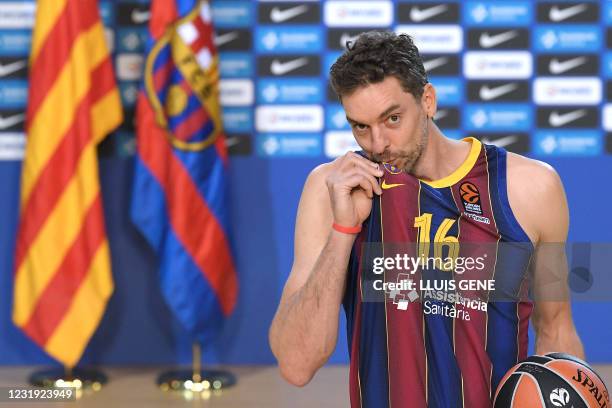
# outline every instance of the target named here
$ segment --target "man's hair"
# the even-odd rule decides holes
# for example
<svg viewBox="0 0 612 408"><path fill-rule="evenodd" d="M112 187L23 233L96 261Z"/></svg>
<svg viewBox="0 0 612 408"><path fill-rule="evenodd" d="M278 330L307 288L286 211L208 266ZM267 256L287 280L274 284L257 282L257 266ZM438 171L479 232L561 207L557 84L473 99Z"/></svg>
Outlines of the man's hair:
<svg viewBox="0 0 612 408"><path fill-rule="evenodd" d="M393 76L398 79L404 91L411 93L418 102L423 94L423 88L428 82L427 75L420 54L411 37L405 34L397 34L386 31L370 31L361 34L353 44L350 40L346 44L347 49L330 68L330 84L340 99L354 91L359 87L374 83L382 82L387 76Z"/></svg>

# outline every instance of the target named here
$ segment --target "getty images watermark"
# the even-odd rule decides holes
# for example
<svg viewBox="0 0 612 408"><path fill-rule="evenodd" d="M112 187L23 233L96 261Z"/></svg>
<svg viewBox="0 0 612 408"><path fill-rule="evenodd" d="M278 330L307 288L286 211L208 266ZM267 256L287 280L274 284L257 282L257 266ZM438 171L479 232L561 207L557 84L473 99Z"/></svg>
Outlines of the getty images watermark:
<svg viewBox="0 0 612 408"><path fill-rule="evenodd" d="M360 272L362 298L363 302L386 302L398 311L408 311L412 303L416 303L424 314L444 316L469 321L473 313L486 313L491 302L578 301L612 301L612 275L607 271L612 262L612 244L588 243L552 244L542 244L535 247L530 243L462 243L450 246L446 243L431 243L431 249L424 248L422 243L402 243L384 244L376 242L361 245Z"/></svg>
<svg viewBox="0 0 612 408"><path fill-rule="evenodd" d="M461 275L468 271L477 271L482 272L486 267L487 253L477 257L467 256L428 257L420 256L412 256L406 253L396 253L392 256L382 256L374 257L372 261L372 273L381 277L372 281L372 288L377 291L383 291L388 299L400 310L407 310L410 302L414 302L421 298L423 305L423 313L430 315L440 315L470 321L470 310L487 312L487 302L476 298L469 298L467 294L476 291L484 291L489 292L495 290L495 279L452 279L447 276L433 277L429 279L423 278L425 271L451 272L457 275ZM388 275L394 274L397 279L390 281L384 279ZM412 280L417 274L421 275L420 279Z"/></svg>

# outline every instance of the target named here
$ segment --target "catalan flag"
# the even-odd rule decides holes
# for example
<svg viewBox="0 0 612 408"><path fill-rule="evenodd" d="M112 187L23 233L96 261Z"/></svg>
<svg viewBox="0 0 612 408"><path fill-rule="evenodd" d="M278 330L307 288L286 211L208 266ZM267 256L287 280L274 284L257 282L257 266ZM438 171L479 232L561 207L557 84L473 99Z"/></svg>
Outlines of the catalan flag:
<svg viewBox="0 0 612 408"><path fill-rule="evenodd" d="M213 30L208 2L193 0L153 0L151 7L150 34L145 65L144 82L137 104L137 154L131 206L132 220L158 254L161 287L167 303L195 341L206 341L216 334L220 326L232 311L236 303L238 283L230 247L227 196L227 156L219 103L219 65L217 52L213 42Z"/></svg>
<svg viewBox="0 0 612 408"><path fill-rule="evenodd" d="M14 286L13 321L28 336L54 358L69 367L76 365L102 316L113 286L98 175L96 145L123 120L120 101L96 0L38 0L30 61L30 81L26 127L27 137L21 184L21 215L16 247Z"/></svg>

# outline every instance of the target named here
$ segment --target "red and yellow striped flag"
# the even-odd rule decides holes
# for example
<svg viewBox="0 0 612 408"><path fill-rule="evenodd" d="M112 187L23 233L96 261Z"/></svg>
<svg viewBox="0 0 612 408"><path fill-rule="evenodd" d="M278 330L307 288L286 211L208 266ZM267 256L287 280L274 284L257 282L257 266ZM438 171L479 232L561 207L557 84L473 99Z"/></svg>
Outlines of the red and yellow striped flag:
<svg viewBox="0 0 612 408"><path fill-rule="evenodd" d="M13 314L13 322L55 359L70 367L76 364L102 316L113 288L108 245L104 223L96 151L97 144L122 121L122 112L111 60L99 14L97 0L38 0L30 60L30 83L26 126L27 138L21 185L21 217L16 245Z"/></svg>

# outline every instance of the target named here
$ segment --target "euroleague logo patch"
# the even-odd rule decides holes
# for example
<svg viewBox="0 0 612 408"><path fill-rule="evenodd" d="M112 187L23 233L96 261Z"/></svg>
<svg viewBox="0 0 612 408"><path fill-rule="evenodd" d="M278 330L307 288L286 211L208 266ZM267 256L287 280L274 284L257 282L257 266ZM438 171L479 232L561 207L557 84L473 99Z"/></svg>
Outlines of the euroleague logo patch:
<svg viewBox="0 0 612 408"><path fill-rule="evenodd" d="M482 215L482 211L480 194L478 188L473 183L469 182L465 182L460 185L460 195L462 199L465 211L473 214Z"/></svg>

